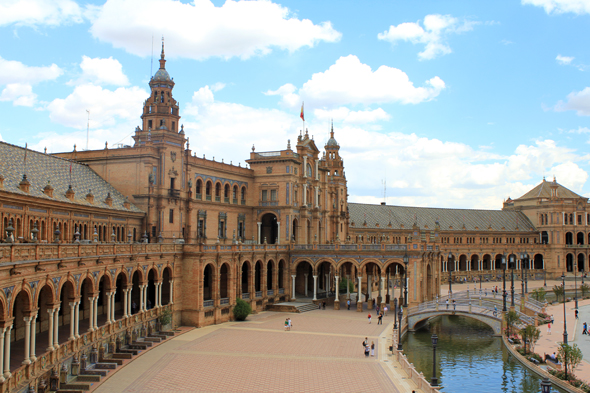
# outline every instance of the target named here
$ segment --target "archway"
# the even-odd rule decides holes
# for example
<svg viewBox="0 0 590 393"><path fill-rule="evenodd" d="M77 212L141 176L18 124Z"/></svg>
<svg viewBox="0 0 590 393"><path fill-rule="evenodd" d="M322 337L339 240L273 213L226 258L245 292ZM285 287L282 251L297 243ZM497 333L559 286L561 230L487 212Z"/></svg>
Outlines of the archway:
<svg viewBox="0 0 590 393"><path fill-rule="evenodd" d="M273 286L274 282L273 277L274 279L274 262L270 259L267 263L267 272L266 287L267 291L272 291L274 287Z"/></svg>
<svg viewBox="0 0 590 393"><path fill-rule="evenodd" d="M566 266L567 272L573 272L573 264L574 258L573 254L569 253L566 256Z"/></svg>
<svg viewBox="0 0 590 393"><path fill-rule="evenodd" d="M479 257L477 254L473 254L471 257L470 268L469 270L474 271L478 271L479 269L478 263L479 261Z"/></svg>
<svg viewBox="0 0 590 393"><path fill-rule="evenodd" d="M257 292L256 297L259 297L257 293L262 291L262 283L261 285L262 279L262 261L258 260L255 265L254 274L254 287L256 294Z"/></svg>
<svg viewBox="0 0 590 393"><path fill-rule="evenodd" d="M229 280L229 271L228 264L224 263L221 267L220 272L220 278L219 282L220 288L219 292L220 294L220 298L223 299L227 300L229 296L228 288Z"/></svg>
<svg viewBox="0 0 590 393"><path fill-rule="evenodd" d="M90 277L87 277L83 279L80 289L79 323L79 331L82 332L88 331L91 326L91 322L90 319L91 315L90 311L91 307L91 302L90 297L94 297L94 290L92 281Z"/></svg>
<svg viewBox="0 0 590 393"><path fill-rule="evenodd" d="M53 326L50 330L49 323L50 320L48 310L53 309L54 297L54 292L49 284L44 284L39 293L37 299L37 316L35 333L36 331L36 347L34 353L36 357L47 351L54 337L49 337L49 333L53 332Z"/></svg>
<svg viewBox="0 0 590 393"><path fill-rule="evenodd" d="M482 265L483 270L491 270L492 268L491 260L491 256L490 254L486 254L483 256L482 263L483 267Z"/></svg>
<svg viewBox="0 0 590 393"><path fill-rule="evenodd" d="M109 276L104 275L100 278L98 291L97 310L97 326L101 326L105 324L108 319L107 311L109 310L108 303L109 298L107 295L111 290L111 284Z"/></svg>
<svg viewBox="0 0 590 393"><path fill-rule="evenodd" d="M68 341L71 336L71 325L74 321L71 311L70 303L74 302L75 296L75 290L71 281L65 281L60 293L60 299L61 305L58 314L59 319L58 324L59 328L58 333L58 341L60 344Z"/></svg>
<svg viewBox="0 0 590 393"><path fill-rule="evenodd" d="M260 243L275 244L277 240L278 234L278 228L277 217L271 213L267 213L262 216L261 220L260 239Z"/></svg>
<svg viewBox="0 0 590 393"><path fill-rule="evenodd" d="M578 256L577 271L580 272L585 271L585 256L583 253L579 253Z"/></svg>
<svg viewBox="0 0 590 393"><path fill-rule="evenodd" d="M302 297L307 298L313 296L313 268L311 264L307 261L302 261L297 264L296 269L295 292L296 297Z"/></svg>
<svg viewBox="0 0 590 393"><path fill-rule="evenodd" d="M213 273L213 269L211 264L207 264L204 269L203 274L203 291L202 295L204 301L211 300L212 300L212 295Z"/></svg>
<svg viewBox="0 0 590 393"><path fill-rule="evenodd" d="M128 286L127 278L123 272L119 272L116 278L115 283L116 287L115 298L114 305L115 303L115 311L114 309L115 320L122 318L125 313L124 306L125 301L124 300L124 289Z"/></svg>
<svg viewBox="0 0 590 393"><path fill-rule="evenodd" d="M246 261L242 263L241 272L241 288L242 298L247 299L251 298L250 297L250 288L251 276L250 278L251 273L250 262Z"/></svg>
<svg viewBox="0 0 590 393"><path fill-rule="evenodd" d="M576 244L579 245L583 245L584 243L584 239L585 237L583 232L578 232L577 235Z"/></svg>
<svg viewBox="0 0 590 393"><path fill-rule="evenodd" d="M380 266L373 262L368 262L362 267L363 275L363 280L364 282L360 285L362 290L364 286L365 301L370 301L374 300L374 292L379 290L381 286L381 282L380 278L381 274L381 270ZM379 293L377 293L376 297L379 298ZM376 299L381 303L380 299Z"/></svg>
<svg viewBox="0 0 590 393"><path fill-rule="evenodd" d="M570 232L566 232L565 237L565 241L566 245L572 245L573 243L573 234Z"/></svg>
<svg viewBox="0 0 590 393"><path fill-rule="evenodd" d="M165 267L167 268L164 268L163 277L163 282L161 287L162 295L162 305L166 305L170 304L171 300L170 296L171 292L171 270L169 267Z"/></svg>
<svg viewBox="0 0 590 393"><path fill-rule="evenodd" d="M459 256L459 271L467 271L467 256L463 254Z"/></svg>
<svg viewBox="0 0 590 393"><path fill-rule="evenodd" d="M13 318L12 328L10 331L10 339L12 347L10 351L10 371L14 370L20 367L25 360L29 359L29 355L26 350L25 345L25 335L26 331L24 318L30 316L31 310L31 301L29 293L23 289L17 295L14 301L13 310L12 314Z"/></svg>
<svg viewBox="0 0 590 393"><path fill-rule="evenodd" d="M293 220L292 227L292 241L296 243L298 239L298 233L297 229L299 224L298 225L298 221L296 218Z"/></svg>
<svg viewBox="0 0 590 393"><path fill-rule="evenodd" d="M131 314L135 314L139 311L141 307L140 300L140 289L141 277L140 273L137 269L133 274L132 279L132 290L130 298L131 298Z"/></svg>
<svg viewBox="0 0 590 393"><path fill-rule="evenodd" d="M156 296L155 283L157 279L157 272L155 268L151 268L148 273L148 278L146 292L146 309L148 310L156 305Z"/></svg>
<svg viewBox="0 0 590 393"><path fill-rule="evenodd" d="M285 262L284 260L280 260L278 266L278 288L280 289L284 289L285 276L284 278L285 272Z"/></svg>
<svg viewBox="0 0 590 393"><path fill-rule="evenodd" d="M318 297L328 297L332 291L332 277L333 279L332 265L328 261L323 261L317 265L316 269L318 277L317 280L317 289Z"/></svg>

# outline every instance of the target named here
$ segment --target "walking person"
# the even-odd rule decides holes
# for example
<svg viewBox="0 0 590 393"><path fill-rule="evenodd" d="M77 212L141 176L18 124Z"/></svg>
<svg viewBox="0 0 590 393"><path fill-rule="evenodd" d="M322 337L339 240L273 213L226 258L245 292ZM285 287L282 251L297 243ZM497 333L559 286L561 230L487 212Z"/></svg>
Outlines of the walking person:
<svg viewBox="0 0 590 393"><path fill-rule="evenodd" d="M449 307L449 301L450 300L446 299L446 308L448 311Z"/></svg>
<svg viewBox="0 0 590 393"><path fill-rule="evenodd" d="M374 342L372 342L371 347L371 356L374 356L375 346Z"/></svg>
<svg viewBox="0 0 590 393"><path fill-rule="evenodd" d="M370 314L369 312L368 317L369 324L371 324L371 316L372 318L371 313Z"/></svg>
<svg viewBox="0 0 590 393"><path fill-rule="evenodd" d="M288 317L285 321L284 326L285 331L289 330L288 329L289 322L288 321Z"/></svg>
<svg viewBox="0 0 590 393"><path fill-rule="evenodd" d="M381 324L382 326L382 321L383 315L381 312L378 316L378 324Z"/></svg>
<svg viewBox="0 0 590 393"><path fill-rule="evenodd" d="M588 335L587 327L587 323L585 321L583 324L583 330L582 335Z"/></svg>
<svg viewBox="0 0 590 393"><path fill-rule="evenodd" d="M384 315L387 316L388 308L387 304L384 308Z"/></svg>
<svg viewBox="0 0 590 393"><path fill-rule="evenodd" d="M347 309L350 310L350 307L351 303L349 298L347 301Z"/></svg>
<svg viewBox="0 0 590 393"><path fill-rule="evenodd" d="M575 319L578 319L578 311L576 308L575 313Z"/></svg>
<svg viewBox="0 0 590 393"><path fill-rule="evenodd" d="M550 321L547 325L547 334L550 335L551 335L551 323Z"/></svg>
<svg viewBox="0 0 590 393"><path fill-rule="evenodd" d="M453 311L456 311L456 302L454 298L453 301Z"/></svg>
<svg viewBox="0 0 590 393"><path fill-rule="evenodd" d="M365 357L368 358L370 353L370 346L367 341L367 344L365 346Z"/></svg>

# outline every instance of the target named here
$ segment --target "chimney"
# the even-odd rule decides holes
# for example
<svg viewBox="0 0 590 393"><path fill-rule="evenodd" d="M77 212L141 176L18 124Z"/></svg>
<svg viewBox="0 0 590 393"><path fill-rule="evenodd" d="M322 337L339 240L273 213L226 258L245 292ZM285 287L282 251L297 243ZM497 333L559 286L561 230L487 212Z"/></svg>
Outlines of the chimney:
<svg viewBox="0 0 590 393"><path fill-rule="evenodd" d="M30 183L27 179L26 174L24 174L22 179L20 183L19 184L19 188L24 192L29 193Z"/></svg>
<svg viewBox="0 0 590 393"><path fill-rule="evenodd" d="M53 197L53 187L51 186L49 180L46 186L45 186L43 190L44 194L45 194L51 198Z"/></svg>
<svg viewBox="0 0 590 393"><path fill-rule="evenodd" d="M123 204L124 208L129 210L130 208L130 203L128 199L128 197L126 197L124 202Z"/></svg>
<svg viewBox="0 0 590 393"><path fill-rule="evenodd" d="M73 201L74 199L75 193L72 188L70 184L67 191L65 195L69 200Z"/></svg>
<svg viewBox="0 0 590 393"><path fill-rule="evenodd" d="M94 196L91 192L91 190L89 190L89 192L86 196L86 200L91 204L95 203L94 202Z"/></svg>
<svg viewBox="0 0 590 393"><path fill-rule="evenodd" d="M109 192L105 200L105 203L110 207L112 207L112 202L113 202L112 198L110 194L110 192Z"/></svg>

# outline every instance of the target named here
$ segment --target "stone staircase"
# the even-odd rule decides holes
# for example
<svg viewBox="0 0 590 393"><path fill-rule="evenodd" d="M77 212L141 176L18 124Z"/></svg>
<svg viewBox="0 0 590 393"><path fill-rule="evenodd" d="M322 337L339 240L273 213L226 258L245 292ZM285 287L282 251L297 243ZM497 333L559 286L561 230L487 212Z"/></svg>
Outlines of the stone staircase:
<svg viewBox="0 0 590 393"><path fill-rule="evenodd" d="M175 332L158 332L143 338L139 338L127 345L123 346L115 353L98 356L98 361L85 367L86 361L85 356L79 364L79 370L78 375L67 377L62 374L62 379L68 379L67 382L60 382L58 393L81 393L89 391L105 377L111 372L124 364L134 359L139 353L148 349L155 344L160 343L175 335Z"/></svg>
<svg viewBox="0 0 590 393"><path fill-rule="evenodd" d="M301 305L300 305L296 307L297 311L297 312L301 313L318 309L318 305L317 305L313 303L309 303Z"/></svg>

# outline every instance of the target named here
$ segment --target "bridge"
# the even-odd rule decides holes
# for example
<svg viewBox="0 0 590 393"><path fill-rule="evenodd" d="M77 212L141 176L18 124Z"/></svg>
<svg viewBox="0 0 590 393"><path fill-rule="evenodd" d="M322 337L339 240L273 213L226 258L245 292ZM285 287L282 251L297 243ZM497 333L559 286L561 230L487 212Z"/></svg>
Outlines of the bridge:
<svg viewBox="0 0 590 393"><path fill-rule="evenodd" d="M466 292L462 292L458 294L454 294L452 298L445 297L439 298L435 301L425 302L416 307L413 307L408 310L408 330L413 331L420 322L439 316L446 315L458 315L478 320L491 327L496 335L502 335L502 296L498 294L487 293L476 291L476 295ZM535 318L525 313L527 309L531 314L535 315L540 312L544 311L544 304L531 299L527 299L521 300L521 297L515 294L515 310L519 316L519 320L515 327L520 328L530 324L535 326ZM522 303L524 313L519 310ZM445 304L447 299L449 299L449 305ZM510 303L510 296L506 299Z"/></svg>

